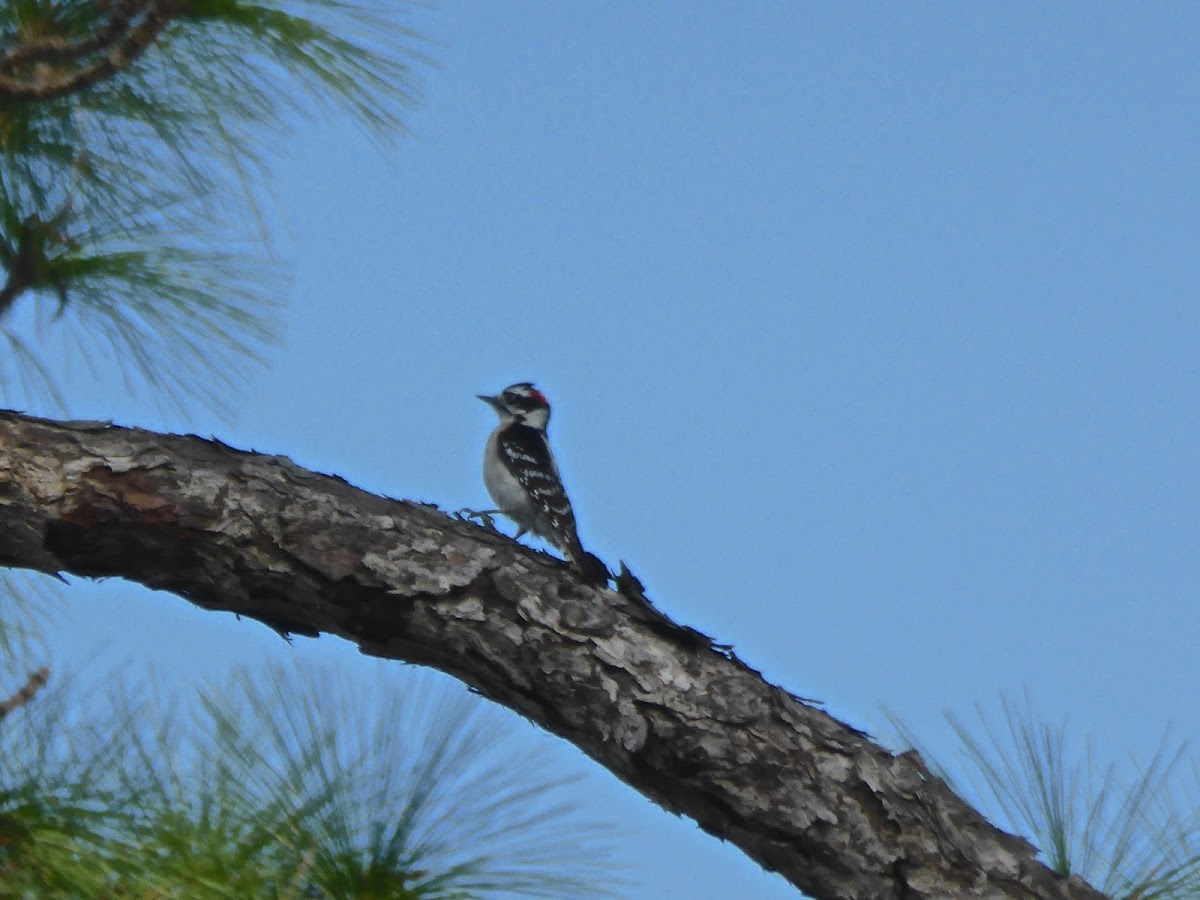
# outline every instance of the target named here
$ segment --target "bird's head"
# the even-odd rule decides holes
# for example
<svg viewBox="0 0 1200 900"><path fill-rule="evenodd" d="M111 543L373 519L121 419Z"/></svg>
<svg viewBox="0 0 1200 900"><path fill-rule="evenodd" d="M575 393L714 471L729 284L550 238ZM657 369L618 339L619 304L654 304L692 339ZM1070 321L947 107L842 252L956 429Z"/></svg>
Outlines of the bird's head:
<svg viewBox="0 0 1200 900"><path fill-rule="evenodd" d="M490 405L498 414L502 423L517 422L542 430L547 428L550 415L550 406L545 396L528 381L512 384L496 396L476 395L482 400Z"/></svg>

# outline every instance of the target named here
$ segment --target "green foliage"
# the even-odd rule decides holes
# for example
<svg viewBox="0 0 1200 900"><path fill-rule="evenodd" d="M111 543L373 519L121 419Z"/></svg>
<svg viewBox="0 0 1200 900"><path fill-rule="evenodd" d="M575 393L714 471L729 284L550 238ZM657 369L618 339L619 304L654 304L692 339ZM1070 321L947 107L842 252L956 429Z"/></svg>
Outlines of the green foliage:
<svg viewBox="0 0 1200 900"><path fill-rule="evenodd" d="M41 693L0 722L0 830L0 897L95 897L104 895L114 876L111 848L118 834L132 826L135 796L113 776L126 761L127 732L135 723L127 717L71 702L71 695L81 689L69 679L59 679L59 684Z"/></svg>
<svg viewBox="0 0 1200 900"><path fill-rule="evenodd" d="M22 661L41 649L41 629L51 621L61 602L61 593L56 589L57 583L46 577L29 573L0 569L0 685L6 677L15 679L27 674L20 666ZM0 701L4 690L0 687Z"/></svg>
<svg viewBox="0 0 1200 900"><path fill-rule="evenodd" d="M1187 748L1165 735L1149 764L1098 764L1088 743L1081 749L1072 742L1066 721L1051 725L1036 714L1027 694L1023 707L1006 697L1001 698L1002 722L994 724L981 706L976 707L979 723L974 728L949 712L945 715L960 742L956 775L945 765L937 762L893 714L888 717L904 743L919 750L931 769L962 797L977 798L978 808L993 811L998 826L1031 837L1050 867L1063 876L1078 875L1115 900L1190 900L1200 895L1200 769L1192 785L1187 783L1181 770Z"/></svg>
<svg viewBox="0 0 1200 900"><path fill-rule="evenodd" d="M286 288L283 269L271 260L260 213L268 139L313 110L347 110L375 135L386 139L402 133L401 112L415 100L412 66L420 61L415 35L400 22L397 2L195 0L179 4L161 35L114 72L63 95L33 100L0 96L0 330L10 350L0 363L2 396L64 407L64 394L51 376L56 361L44 355L48 334L62 332L64 356L104 369L114 361L131 388L145 384L176 407L192 399L217 408L274 339L275 310ZM4 67L3 59L44 42L81 42L102 34L126 4L59 0L19 0L0 7L0 74L7 71L34 81L87 68L104 54L44 54L35 62Z"/></svg>
<svg viewBox="0 0 1200 900"><path fill-rule="evenodd" d="M148 693L119 695L81 707L82 686L77 679L45 691L0 726L0 896L226 898L365 898L423 900L493 896L604 896L599 884L612 883L602 831L578 822L570 808L552 800L561 782L543 774L544 760L512 752L512 728L450 683L435 684L432 677L396 679L394 666L379 665L374 680L332 677L328 672L287 667L235 675L226 686L201 690L186 703L161 701Z"/></svg>

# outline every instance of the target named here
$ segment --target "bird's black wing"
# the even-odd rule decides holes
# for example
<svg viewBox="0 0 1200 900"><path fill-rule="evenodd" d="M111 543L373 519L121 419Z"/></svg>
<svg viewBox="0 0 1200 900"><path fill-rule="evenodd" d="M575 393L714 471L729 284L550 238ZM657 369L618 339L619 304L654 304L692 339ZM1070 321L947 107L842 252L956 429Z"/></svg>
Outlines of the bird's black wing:
<svg viewBox="0 0 1200 900"><path fill-rule="evenodd" d="M548 519L552 534L542 536L551 539L577 569L583 564L584 552L578 539L575 519L571 505L561 481L556 463L543 432L528 425L514 423L502 431L498 438L498 449L502 458Z"/></svg>

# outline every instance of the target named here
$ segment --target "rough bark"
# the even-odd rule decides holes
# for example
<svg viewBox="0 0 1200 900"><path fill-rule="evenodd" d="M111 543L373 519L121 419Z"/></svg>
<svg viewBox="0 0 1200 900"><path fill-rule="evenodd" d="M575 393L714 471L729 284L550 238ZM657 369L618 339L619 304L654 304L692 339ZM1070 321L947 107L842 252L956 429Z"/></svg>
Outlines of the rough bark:
<svg viewBox="0 0 1200 900"><path fill-rule="evenodd" d="M662 807L687 816L816 898L1100 898L1078 879L1063 880L1039 863L1029 843L997 830L932 776L915 753L894 756L857 731L767 681L746 665L632 596L581 585L563 564L426 505L377 497L333 477L306 471L282 457L241 452L218 442L87 422L60 423L0 412L0 564L53 573L122 577L181 596L204 608L233 611L290 632L339 634L372 655L435 666L567 740Z"/></svg>

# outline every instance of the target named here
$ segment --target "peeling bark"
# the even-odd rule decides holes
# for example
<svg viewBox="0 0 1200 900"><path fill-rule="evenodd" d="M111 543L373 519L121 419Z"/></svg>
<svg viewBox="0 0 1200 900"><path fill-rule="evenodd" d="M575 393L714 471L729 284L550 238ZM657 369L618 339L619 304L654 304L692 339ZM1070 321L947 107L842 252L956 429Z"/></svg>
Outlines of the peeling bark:
<svg viewBox="0 0 1200 900"><path fill-rule="evenodd" d="M676 625L633 594L584 586L558 561L426 505L373 496L338 478L306 471L282 457L242 452L215 441L86 422L55 422L0 412L0 564L52 573L122 577L182 596L198 606L254 617L286 633L340 635L371 655L436 666L570 742L665 809L685 816L816 898L1053 898L1093 900L1102 896L1078 879L1063 880L1038 862L1028 842L995 829L929 772L915 752L894 756L854 729L783 690L692 630Z"/></svg>

